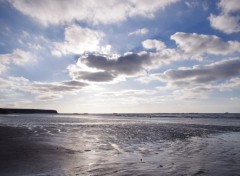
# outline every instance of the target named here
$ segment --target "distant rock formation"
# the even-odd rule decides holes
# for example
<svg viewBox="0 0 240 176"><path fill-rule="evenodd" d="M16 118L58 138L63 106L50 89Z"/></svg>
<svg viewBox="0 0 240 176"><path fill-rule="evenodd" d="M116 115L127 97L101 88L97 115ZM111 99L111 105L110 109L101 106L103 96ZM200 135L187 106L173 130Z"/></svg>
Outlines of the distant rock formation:
<svg viewBox="0 0 240 176"><path fill-rule="evenodd" d="M20 109L4 108L0 108L0 114L35 114L39 113L43 114L41 113L48 114L56 114L59 113L55 110L51 110L35 109Z"/></svg>

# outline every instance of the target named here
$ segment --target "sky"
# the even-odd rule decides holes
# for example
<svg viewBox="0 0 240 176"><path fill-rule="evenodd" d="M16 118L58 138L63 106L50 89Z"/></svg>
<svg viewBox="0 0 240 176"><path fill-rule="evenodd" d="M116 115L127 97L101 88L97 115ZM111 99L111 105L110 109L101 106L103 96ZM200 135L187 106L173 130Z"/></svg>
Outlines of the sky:
<svg viewBox="0 0 240 176"><path fill-rule="evenodd" d="M32 108L55 109L63 113L139 113L203 112L240 112L240 5L239 0L128 0L121 1L117 0L60 0L0 0L0 108Z"/></svg>

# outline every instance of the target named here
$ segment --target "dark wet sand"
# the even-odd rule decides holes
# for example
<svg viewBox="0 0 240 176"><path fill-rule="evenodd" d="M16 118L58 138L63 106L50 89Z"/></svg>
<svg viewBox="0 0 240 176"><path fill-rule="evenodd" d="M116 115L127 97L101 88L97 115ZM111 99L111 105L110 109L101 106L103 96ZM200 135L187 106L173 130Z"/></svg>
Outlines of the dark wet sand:
<svg viewBox="0 0 240 176"><path fill-rule="evenodd" d="M24 127L16 127L0 126L0 176L35 175L39 174L46 175L50 171L62 169L66 169L66 163L74 163L75 159L78 163L79 167L74 164L71 174L96 175L101 172L104 176L104 173L111 175L121 174L135 174L141 172L144 174L152 173L157 175L154 169L150 170L135 171L130 169L135 167L140 169L144 163L138 159L132 168L128 168L121 163L112 166L112 168L118 166L122 167L115 170L107 167L111 165L111 160L103 157L98 160L106 161L106 165L102 164L103 168L88 170L81 169L83 164L80 161L85 160L88 152L95 157L95 153L90 153L94 151L98 155L110 153L111 156L111 150L116 151L112 154L120 155L125 153L132 154L137 151L142 155L151 155L149 154L157 155L168 147L166 147L158 151L153 151L138 149L133 148L133 150L129 152L129 146L139 145L144 145L147 143L154 144L163 141L173 142L177 140L182 141L187 140L192 137L207 137L208 135L229 132L240 132L240 127L217 126L209 125L163 124L120 124L114 125L92 125L58 126L57 128L63 131L67 128L64 133L60 134L53 125L45 128L52 133L50 135L37 126L32 129ZM89 135L84 138L75 138L71 139L73 133L77 133L79 137L84 134ZM129 172L120 173L118 169L129 169ZM97 136L99 137L98 141L93 141L96 139L91 139L92 136ZM203 171L199 170L195 172L200 175ZM69 141L60 141L66 137ZM161 163L157 169L163 169ZM55 139L57 135L58 142L53 142ZM84 144L92 144L87 146ZM78 147L78 150L73 149ZM49 175L54 175L53 172ZM126 148L124 147L130 145Z"/></svg>
<svg viewBox="0 0 240 176"><path fill-rule="evenodd" d="M71 159L71 156L69 156L70 150L59 146L55 146L48 143L49 139L48 137L43 135L40 137L35 137L32 132L26 128L11 127L1 126L0 129L0 175L3 176L7 175L12 176L23 175L28 174L33 175L47 171L57 168L61 168L64 162Z"/></svg>

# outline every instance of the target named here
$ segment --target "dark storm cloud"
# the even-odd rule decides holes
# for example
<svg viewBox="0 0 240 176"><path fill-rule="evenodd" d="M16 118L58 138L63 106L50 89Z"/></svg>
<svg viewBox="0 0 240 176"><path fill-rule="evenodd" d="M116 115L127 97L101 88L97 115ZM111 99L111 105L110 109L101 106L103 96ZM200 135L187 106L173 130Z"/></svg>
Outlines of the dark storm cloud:
<svg viewBox="0 0 240 176"><path fill-rule="evenodd" d="M166 71L163 75L159 76L167 80L173 81L177 82L175 81L183 80L183 82L179 82L180 84L184 83L184 79L186 81L190 80L196 83L205 83L218 80L227 79L236 76L240 74L240 58L232 58L234 59L230 59L217 62L209 65L199 66L195 66L192 68L180 69L174 70L170 70Z"/></svg>

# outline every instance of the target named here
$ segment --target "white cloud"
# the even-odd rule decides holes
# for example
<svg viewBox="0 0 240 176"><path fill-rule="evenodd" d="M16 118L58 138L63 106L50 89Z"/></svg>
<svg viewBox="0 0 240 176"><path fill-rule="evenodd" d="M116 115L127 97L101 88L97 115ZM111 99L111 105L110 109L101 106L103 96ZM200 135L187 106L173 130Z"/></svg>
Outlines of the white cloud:
<svg viewBox="0 0 240 176"><path fill-rule="evenodd" d="M32 82L29 80L23 77L13 77L1 78L0 76L0 85L1 91L5 91L11 93L11 94L15 94L20 93L18 94L23 95L25 93L29 93L35 95L37 100L42 100L40 101L47 100L53 100L61 98L65 95L75 94L82 90L85 87L89 84L81 82L72 80L70 80L59 82Z"/></svg>
<svg viewBox="0 0 240 176"><path fill-rule="evenodd" d="M23 65L29 62L34 60L34 58L31 54L30 52L26 52L22 50L18 49L15 49L11 55L10 57L13 63L19 65Z"/></svg>
<svg viewBox="0 0 240 176"><path fill-rule="evenodd" d="M10 68L9 67L10 64L21 65L21 66L33 61L35 61L35 57L29 52L24 51L20 49L14 49L12 53L2 54L0 54L0 74L1 74Z"/></svg>
<svg viewBox="0 0 240 176"><path fill-rule="evenodd" d="M216 16L212 14L211 14L209 18L211 25L214 28L224 32L228 34L240 32L240 26L239 22L240 20L240 16L233 16L224 14Z"/></svg>
<svg viewBox="0 0 240 176"><path fill-rule="evenodd" d="M171 36L171 39L175 41L180 49L182 50L191 57L199 57L205 54L222 55L226 55L234 53L239 52L240 44L240 42L235 41L231 41L225 42L223 41L218 37L214 35L206 35L193 33L189 33L177 32Z"/></svg>
<svg viewBox="0 0 240 176"><path fill-rule="evenodd" d="M137 30L129 33L128 36L137 35L144 35L148 33L150 31L146 28L140 28L142 29L137 29Z"/></svg>
<svg viewBox="0 0 240 176"><path fill-rule="evenodd" d="M161 41L153 39L149 39L142 42L143 47L146 49L155 49L152 51L144 51L137 53L131 53L131 52L112 58L112 55L92 54L86 54L80 57L77 63L73 64L68 67L69 74L72 79L91 82L111 82L115 80L121 76L121 80L126 80L123 78L132 77L137 77L141 75L147 75L150 71L158 68L165 64L168 64L174 61L177 61L191 59L200 59L207 54L216 55L227 55L239 53L240 43L236 41L222 41L219 37L212 35L202 35L194 33L186 33L178 32L170 37L177 43L178 48L167 48L165 44ZM148 82L155 78L151 76L147 78L137 78L143 81Z"/></svg>
<svg viewBox="0 0 240 176"><path fill-rule="evenodd" d="M202 99L206 99L208 98L208 94L212 92L212 91L216 89L212 86L206 85L208 86L204 86L198 87L199 86L193 87L186 87L180 88L182 89L176 88L173 92L173 97L171 97L175 99L186 100L190 100L194 99L197 100Z"/></svg>
<svg viewBox="0 0 240 176"><path fill-rule="evenodd" d="M228 81L224 83L220 84L220 86L219 86L221 91L230 91L234 89L240 89L240 77L234 77L236 78L232 78Z"/></svg>
<svg viewBox="0 0 240 176"><path fill-rule="evenodd" d="M50 101L55 100L62 98L62 95L56 94L47 94L45 95L40 95L36 97L36 100L43 101L47 101L52 100Z"/></svg>
<svg viewBox="0 0 240 176"><path fill-rule="evenodd" d="M166 48L165 44L162 42L158 40L152 39L148 39L142 42L143 47L147 49L152 49L161 50L165 48Z"/></svg>
<svg viewBox="0 0 240 176"><path fill-rule="evenodd" d="M8 90L10 89L13 90L20 90L21 88L22 87L26 85L29 85L30 81L29 83L29 80L23 77L9 77L7 78L0 78L0 87L3 91L4 89Z"/></svg>
<svg viewBox="0 0 240 176"><path fill-rule="evenodd" d="M72 94L76 93L84 87L88 85L89 84L77 81L69 80L71 81L55 82L48 83L44 82L34 82L28 85L24 86L24 90L28 92L34 93L35 94L39 94L48 95L49 93L54 94Z"/></svg>
<svg viewBox="0 0 240 176"><path fill-rule="evenodd" d="M12 53L8 54L1 54L0 57L0 62L3 64L8 64L13 63L17 65L23 65L31 61L34 61L35 59L31 54L30 52L27 52L20 49L14 49Z"/></svg>
<svg viewBox="0 0 240 176"><path fill-rule="evenodd" d="M108 97L108 96L115 97L128 97L143 96L150 96L156 94L157 92L156 90L144 89L129 89L125 90L110 92L105 92L98 94L99 96Z"/></svg>
<svg viewBox="0 0 240 176"><path fill-rule="evenodd" d="M72 22L76 20L81 21L86 21L92 23L113 23L125 20L129 17L136 16L153 17L155 12L160 9L164 9L168 6L179 1L180 0L163 0L159 1L153 0L126 0L122 1L116 0L103 0L105 1L90 0L86 1L82 0L60 0L62 1L54 0L48 1L50 0L33 1L29 2L28 0L9 0L10 3L18 10L24 14L30 16L44 25L55 24L64 24Z"/></svg>
<svg viewBox="0 0 240 176"><path fill-rule="evenodd" d="M240 23L239 25L240 17L240 13L239 15L240 9L240 5L239 0L220 0L219 4L218 5L221 10L221 12L218 16L211 14L209 18L211 26L216 29L226 33L228 34L240 32Z"/></svg>
<svg viewBox="0 0 240 176"><path fill-rule="evenodd" d="M240 11L240 7L239 0L221 0L219 3L219 7L222 8L222 9L224 13L238 12Z"/></svg>
<svg viewBox="0 0 240 176"><path fill-rule="evenodd" d="M188 6L190 8L198 7L200 2L196 0L191 0L189 1L185 1L186 6Z"/></svg>
<svg viewBox="0 0 240 176"><path fill-rule="evenodd" d="M34 50L38 50L42 49L42 46L38 44L34 44L29 42L26 44L28 45L30 49Z"/></svg>
<svg viewBox="0 0 240 176"><path fill-rule="evenodd" d="M0 63L0 74L4 72L8 69L8 67Z"/></svg>
<svg viewBox="0 0 240 176"><path fill-rule="evenodd" d="M103 33L86 28L83 28L77 25L73 24L65 28L65 34L64 32L65 39L63 43L59 42L55 42L54 44L54 48L52 52L52 54L58 56L65 55L71 53L78 54L82 54L86 52L97 52L97 51L101 52L101 50L104 52L109 52L112 46L108 45L103 47L100 47L100 42L103 36Z"/></svg>
<svg viewBox="0 0 240 176"><path fill-rule="evenodd" d="M218 90L223 91L227 90L240 89L240 81L239 77L240 73L240 58L231 58L205 65L196 65L190 68L186 68L170 69L163 73L159 73L151 74L147 77L143 77L138 78L141 82L160 81L166 84L161 89L165 90L169 90L173 91L173 96L177 99L192 99L207 98L209 93L210 93L214 90Z"/></svg>

